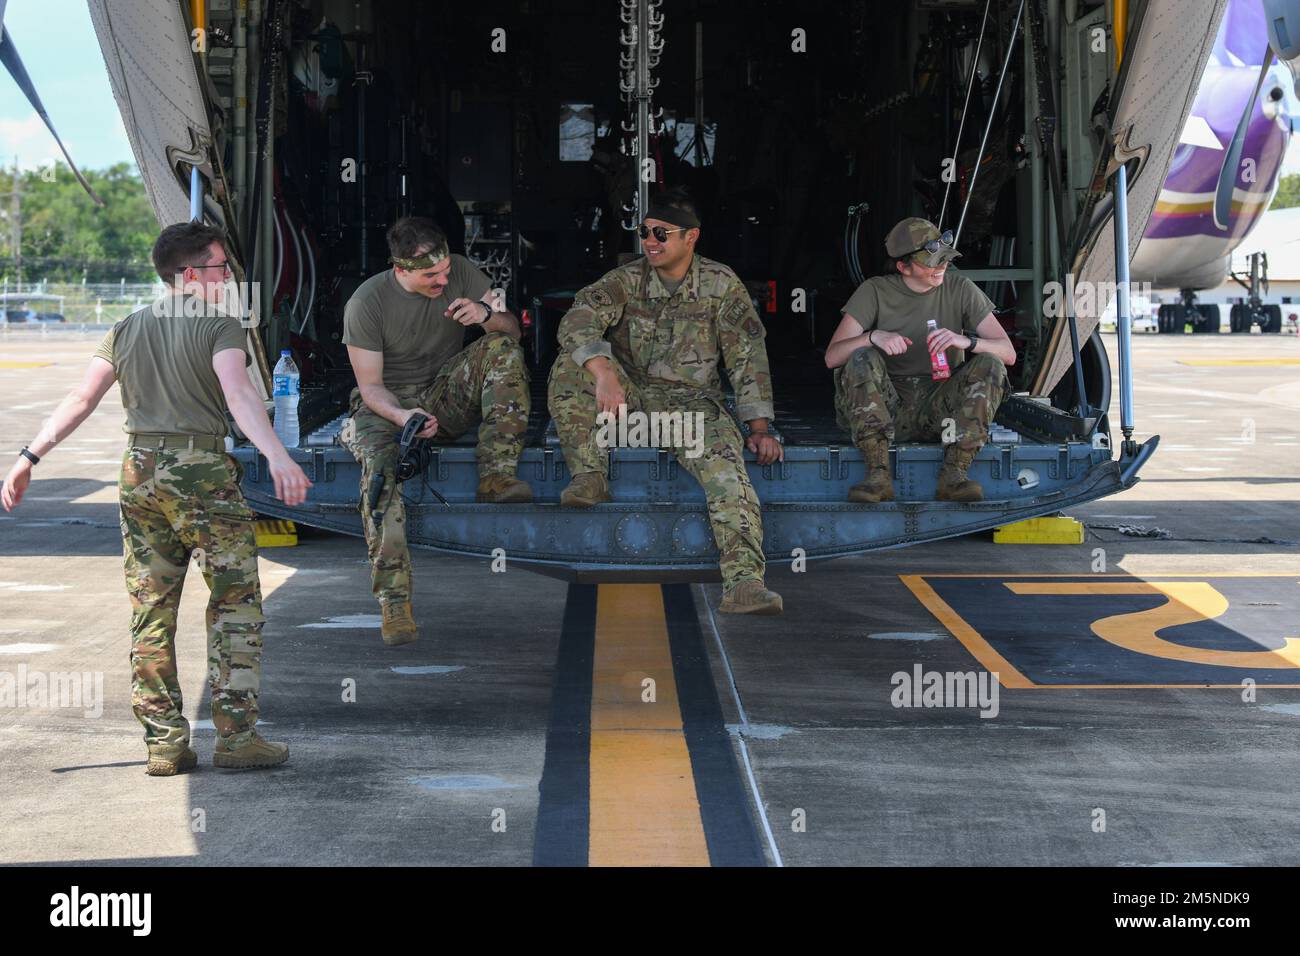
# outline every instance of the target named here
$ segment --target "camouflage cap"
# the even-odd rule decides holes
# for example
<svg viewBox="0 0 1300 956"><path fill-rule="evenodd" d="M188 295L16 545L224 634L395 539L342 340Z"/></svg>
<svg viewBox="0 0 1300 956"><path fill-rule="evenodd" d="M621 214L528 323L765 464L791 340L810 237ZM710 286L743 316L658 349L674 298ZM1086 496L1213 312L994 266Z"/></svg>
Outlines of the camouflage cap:
<svg viewBox="0 0 1300 956"><path fill-rule="evenodd" d="M911 261L930 267L934 267L961 256L954 248L941 242L937 252L929 253L922 248L928 240L940 240L941 232L934 224L923 218L911 217L901 221L891 229L885 240L886 253L896 259L909 256Z"/></svg>

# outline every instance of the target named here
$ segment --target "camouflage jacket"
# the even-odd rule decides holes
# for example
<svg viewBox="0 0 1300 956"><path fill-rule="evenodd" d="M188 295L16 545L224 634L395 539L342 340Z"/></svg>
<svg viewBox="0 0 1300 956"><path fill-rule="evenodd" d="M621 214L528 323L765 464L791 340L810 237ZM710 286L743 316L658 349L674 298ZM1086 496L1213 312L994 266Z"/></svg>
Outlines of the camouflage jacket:
<svg viewBox="0 0 1300 956"><path fill-rule="evenodd" d="M644 256L613 270L577 293L572 308L561 321L558 334L563 354L556 361L572 360L581 366L595 356L615 357L636 386L703 393L721 401L720 358L725 366L736 396L738 417L743 421L774 417L770 372L764 341L765 331L743 283L729 267L696 254L681 285L671 296Z"/></svg>

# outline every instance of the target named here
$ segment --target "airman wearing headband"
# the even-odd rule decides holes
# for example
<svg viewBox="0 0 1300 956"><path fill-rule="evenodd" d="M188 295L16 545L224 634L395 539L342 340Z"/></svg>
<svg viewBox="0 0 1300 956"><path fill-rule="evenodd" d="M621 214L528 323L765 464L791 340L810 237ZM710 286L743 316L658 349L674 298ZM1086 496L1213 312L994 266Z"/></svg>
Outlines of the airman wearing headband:
<svg viewBox="0 0 1300 956"><path fill-rule="evenodd" d="M782 611L781 597L765 587L760 503L747 475L743 452L747 446L761 465L783 460L783 446L767 431L774 405L763 329L744 284L729 267L694 254L700 224L695 207L684 193L670 190L653 200L639 232L645 255L614 270L579 292L559 328L561 351L552 368L547 398L572 480L560 498L564 507L590 507L611 499L608 481L608 452L597 415L639 413L699 414L704 440L688 451L660 442L703 487L724 583L723 612L773 614ZM725 364L735 394L739 419L748 423L749 435L745 440L723 401L719 364Z"/></svg>
<svg viewBox="0 0 1300 956"><path fill-rule="evenodd" d="M938 478L937 499L972 502L983 498L981 485L966 476L971 462L988 437L988 428L1008 388L1006 368L1017 358L1012 344L992 312L993 304L969 278L955 274L945 282L949 261L958 257L951 232L943 232L923 218L908 218L895 225L884 242L891 261L890 274L871 278L861 285L842 309L843 317L828 346L825 362L834 372L837 419L864 455L865 479L851 489L848 500L863 503L894 500L888 456L890 441L945 442L944 462ZM931 378L931 356L943 352L953 373L945 381ZM927 321L934 320L938 328L927 332Z"/></svg>
<svg viewBox="0 0 1300 956"><path fill-rule="evenodd" d="M450 442L477 425L478 501L490 503L531 502L531 487L515 475L529 418L530 399L519 322L494 296L488 277L463 256L449 253L444 233L429 218L409 217L397 220L386 234L393 268L362 282L345 307L344 339L358 384L351 397L351 417L341 437L362 466L360 505L372 567L372 590L382 606L382 635L386 644L397 645L417 639L411 607L411 565L405 537L405 514L395 472L398 459L397 433L411 416L421 413L430 419L418 437ZM379 507L384 520L373 521L367 491L373 476L386 475ZM467 347L464 342L467 328L481 326L485 334Z"/></svg>

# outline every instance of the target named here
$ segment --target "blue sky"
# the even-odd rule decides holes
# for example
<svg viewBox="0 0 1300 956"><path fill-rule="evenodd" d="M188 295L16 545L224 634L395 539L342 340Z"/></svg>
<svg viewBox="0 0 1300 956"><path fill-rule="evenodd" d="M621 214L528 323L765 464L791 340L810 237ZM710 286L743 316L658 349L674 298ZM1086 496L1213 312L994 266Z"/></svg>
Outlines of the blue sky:
<svg viewBox="0 0 1300 956"><path fill-rule="evenodd" d="M55 126L79 167L99 169L121 161L135 163L110 87L101 51L84 0L8 0L3 20ZM0 67L0 163L9 168L17 155L21 167L36 167L59 155L57 146L10 76Z"/></svg>

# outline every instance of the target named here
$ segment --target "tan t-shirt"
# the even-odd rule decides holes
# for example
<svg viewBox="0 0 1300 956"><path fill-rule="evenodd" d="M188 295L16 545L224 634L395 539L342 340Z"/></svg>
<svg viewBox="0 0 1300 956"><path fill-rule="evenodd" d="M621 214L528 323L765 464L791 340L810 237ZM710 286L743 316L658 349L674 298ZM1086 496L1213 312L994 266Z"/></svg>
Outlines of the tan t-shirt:
<svg viewBox="0 0 1300 956"><path fill-rule="evenodd" d="M991 300L970 280L949 267L941 287L926 293L917 293L908 288L899 274L871 278L858 287L842 311L852 317L865 332L877 329L901 334L913 343L899 356L883 355L890 376L930 375L931 363L926 345L927 321L933 318L939 326L960 333L976 331L976 327L994 309ZM950 366L954 368L964 360L964 351L954 347L946 350Z"/></svg>
<svg viewBox="0 0 1300 956"><path fill-rule="evenodd" d="M246 355L246 331L235 318L218 314L191 315L175 314L174 299L165 298L122 319L107 333L94 354L113 364L126 414L125 432L227 436L226 401L211 360L216 353L228 349L238 349Z"/></svg>
<svg viewBox="0 0 1300 956"><path fill-rule="evenodd" d="M464 347L465 327L444 314L450 303L460 297L479 302L492 286L488 277L463 256L452 254L449 282L440 296L433 298L403 290L391 269L371 277L360 285L345 306L343 344L383 353L383 382L386 387L430 384L444 364Z"/></svg>

